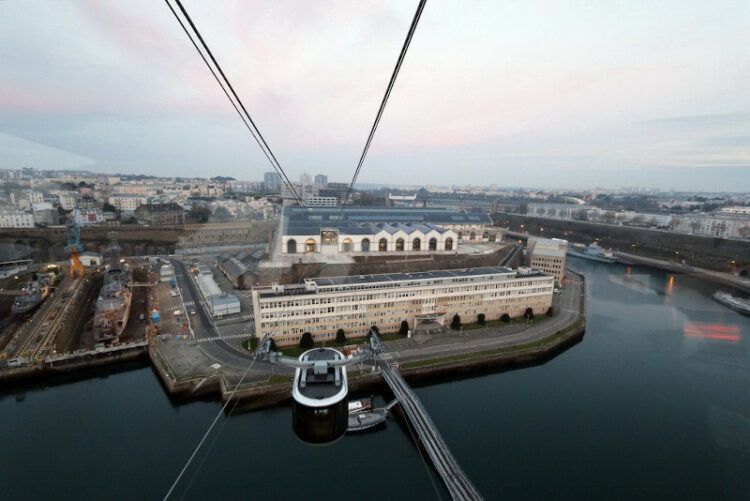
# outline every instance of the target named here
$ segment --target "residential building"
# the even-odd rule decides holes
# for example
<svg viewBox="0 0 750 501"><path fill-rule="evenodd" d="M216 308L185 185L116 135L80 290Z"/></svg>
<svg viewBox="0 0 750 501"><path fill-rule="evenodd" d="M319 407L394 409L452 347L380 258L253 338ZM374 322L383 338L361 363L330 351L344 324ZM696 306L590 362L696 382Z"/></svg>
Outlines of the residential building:
<svg viewBox="0 0 750 501"><path fill-rule="evenodd" d="M105 222L105 215L101 208L80 208L74 211L74 220L77 225L82 226L93 224L100 224Z"/></svg>
<svg viewBox="0 0 750 501"><path fill-rule="evenodd" d="M338 207L339 201L337 197L327 197L310 195L305 197L305 205L309 207Z"/></svg>
<svg viewBox="0 0 750 501"><path fill-rule="evenodd" d="M35 225L44 226L59 225L60 221L58 210L49 203L47 201L42 203L33 204L33 217Z"/></svg>
<svg viewBox="0 0 750 501"><path fill-rule="evenodd" d="M506 313L512 318L522 316L530 309L533 314L545 314L552 304L554 277L527 268L515 270L498 267L375 275L348 276L328 278L307 278L303 284L256 287L252 292L255 316L256 332L259 338L268 334L280 345L296 344L304 332L310 332L316 341L332 341L340 327L348 337L365 337L372 326L377 326L381 333L396 332L405 319L412 329L426 325L448 325L456 314L466 323L476 322L479 314L485 315L486 319L496 320Z"/></svg>
<svg viewBox="0 0 750 501"><path fill-rule="evenodd" d="M108 202L119 211L134 211L141 205L148 203L148 197L144 196L127 194L117 194L109 197Z"/></svg>
<svg viewBox="0 0 750 501"><path fill-rule="evenodd" d="M327 175L321 174L317 174L314 178L314 184L319 187L325 187L328 183L328 179Z"/></svg>
<svg viewBox="0 0 750 501"><path fill-rule="evenodd" d="M35 226L33 213L16 210L6 210L0 209L0 228L32 228Z"/></svg>
<svg viewBox="0 0 750 501"><path fill-rule="evenodd" d="M76 206L77 198L75 192L59 192L57 195L59 202L60 207L66 211L73 210Z"/></svg>
<svg viewBox="0 0 750 501"><path fill-rule="evenodd" d="M29 190L28 195L29 206L33 206L35 204L39 204L44 202L44 196L42 192L36 191L30 191Z"/></svg>
<svg viewBox="0 0 750 501"><path fill-rule="evenodd" d="M272 171L264 173L264 182L263 180L265 190L272 193L278 193L280 189L282 181L281 176L277 172Z"/></svg>
<svg viewBox="0 0 750 501"><path fill-rule="evenodd" d="M561 284L564 276L566 256L568 241L554 238L550 239L535 237L528 238L527 254L528 262L530 267L541 271L550 275L554 276L557 284Z"/></svg>
<svg viewBox="0 0 750 501"><path fill-rule="evenodd" d="M682 215L675 215L672 219L672 229L679 232L707 236L729 238L735 238L750 239L750 217L744 215L726 214L697 214L689 213Z"/></svg>
<svg viewBox="0 0 750 501"><path fill-rule="evenodd" d="M303 187L313 185L313 178L310 174L304 173L300 176L300 183Z"/></svg>
<svg viewBox="0 0 750 501"><path fill-rule="evenodd" d="M182 225L185 221L185 212L181 206L173 201L166 203L150 203L138 206L135 212L136 219L140 224L161 225Z"/></svg>

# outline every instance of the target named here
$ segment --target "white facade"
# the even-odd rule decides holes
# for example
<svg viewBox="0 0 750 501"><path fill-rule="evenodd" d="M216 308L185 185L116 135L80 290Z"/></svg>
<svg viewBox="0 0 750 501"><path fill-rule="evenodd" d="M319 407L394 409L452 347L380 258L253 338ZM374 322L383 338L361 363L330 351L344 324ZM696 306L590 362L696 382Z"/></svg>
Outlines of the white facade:
<svg viewBox="0 0 750 501"><path fill-rule="evenodd" d="M310 332L316 341L334 340L337 329L342 328L348 337L364 337L373 325L384 333L397 331L402 321L406 320L412 328L426 319L447 325L457 313L464 323L476 322L479 314L484 314L487 320L497 320L505 313L512 317L523 316L529 307L536 314L544 314L552 304L554 277L534 271L511 270L506 268L478 268L466 270L447 270L417 273L307 279L303 285L276 285L254 288L253 292L256 332L259 337L269 334L280 345L297 343L304 332Z"/></svg>
<svg viewBox="0 0 750 501"><path fill-rule="evenodd" d="M105 218L102 209L97 208L93 208L85 209L82 208L75 211L74 214L74 220L76 224L80 226L84 226L90 224L99 224L105 222Z"/></svg>
<svg viewBox="0 0 750 501"><path fill-rule="evenodd" d="M329 197L313 195L305 197L305 205L313 207L336 207L340 204L337 197Z"/></svg>
<svg viewBox="0 0 750 501"><path fill-rule="evenodd" d="M536 237L530 237L528 241L528 262L530 267L554 276L557 283L559 284L563 281L566 259L566 255L568 244L567 240L557 239L548 239Z"/></svg>
<svg viewBox="0 0 750 501"><path fill-rule="evenodd" d="M59 203L61 208L65 210L73 210L76 206L76 194L68 192L59 192L58 197Z"/></svg>
<svg viewBox="0 0 750 501"><path fill-rule="evenodd" d="M339 231L334 229L322 230L318 234L302 235L285 235L282 239L282 252L286 254L297 253L331 253L364 252L368 253L389 252L444 251L455 251L458 243L458 234L454 231L435 226L419 225L419 227L406 225L386 225L382 228L376 226L372 228L373 233L365 234L347 234L345 228Z"/></svg>
<svg viewBox="0 0 750 501"><path fill-rule="evenodd" d="M750 239L750 217L739 215L687 214L673 217L672 226L675 231L706 236Z"/></svg>
<svg viewBox="0 0 750 501"><path fill-rule="evenodd" d="M148 197L135 195L123 194L109 196L108 202L118 210L123 211L129 210L134 211L138 206L147 204L148 200Z"/></svg>
<svg viewBox="0 0 750 501"><path fill-rule="evenodd" d="M219 286L215 282L212 274L199 273L195 278L198 288L213 317L221 317L229 314L240 313L241 308L239 300L236 296L223 293Z"/></svg>
<svg viewBox="0 0 750 501"><path fill-rule="evenodd" d="M7 211L0 211L0 228L34 228L34 217L32 213L25 212L21 211L9 210Z"/></svg>
<svg viewBox="0 0 750 501"><path fill-rule="evenodd" d="M31 190L28 194L28 198L30 206L32 206L35 204L43 203L44 201L44 197L42 192L32 191Z"/></svg>
<svg viewBox="0 0 750 501"><path fill-rule="evenodd" d="M84 266L90 267L95 266L101 266L103 262L103 258L101 254L95 253L85 252L80 254L79 258L81 262Z"/></svg>

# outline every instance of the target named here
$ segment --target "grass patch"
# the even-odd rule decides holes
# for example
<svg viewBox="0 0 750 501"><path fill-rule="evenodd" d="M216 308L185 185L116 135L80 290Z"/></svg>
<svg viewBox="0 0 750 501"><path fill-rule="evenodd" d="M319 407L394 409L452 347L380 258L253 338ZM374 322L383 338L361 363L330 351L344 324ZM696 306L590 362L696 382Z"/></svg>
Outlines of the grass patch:
<svg viewBox="0 0 750 501"><path fill-rule="evenodd" d="M379 336L382 342L394 341L397 340L406 339L406 336L403 336L397 333L394 333L390 334L379 334Z"/></svg>
<svg viewBox="0 0 750 501"><path fill-rule="evenodd" d="M293 376L272 374L269 379L269 383L272 384L288 383L292 381L293 380Z"/></svg>
<svg viewBox="0 0 750 501"><path fill-rule="evenodd" d="M504 322L500 320L491 320L487 321L483 324L476 323L464 324L462 326L464 331L488 328L500 328L513 325L525 324L527 320L523 317L519 317L510 320L510 322ZM549 318L547 315L539 315L534 318L532 325L543 322Z"/></svg>

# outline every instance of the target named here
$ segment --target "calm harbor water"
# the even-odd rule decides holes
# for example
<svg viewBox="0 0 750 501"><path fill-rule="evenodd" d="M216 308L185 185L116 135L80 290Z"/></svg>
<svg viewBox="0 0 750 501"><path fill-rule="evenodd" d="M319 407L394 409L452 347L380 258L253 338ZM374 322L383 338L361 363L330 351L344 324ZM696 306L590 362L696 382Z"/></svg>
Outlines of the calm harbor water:
<svg viewBox="0 0 750 501"><path fill-rule="evenodd" d="M747 499L750 486L750 320L710 300L716 286L695 279L642 268L594 263L571 258L571 264L586 274L588 285L588 325L584 340L545 365L421 387L418 392L459 462L487 498L618 498L627 499L702 498ZM149 367L52 387L0 393L2 499L151 499L162 498L218 410L217 402L194 402L182 405L171 403ZM294 438L289 406L232 416L220 422L176 492L188 499L222 498L290 498L305 492L307 498L428 499L437 497L431 477L406 428L392 419L382 431L346 437L328 446L309 446Z"/></svg>

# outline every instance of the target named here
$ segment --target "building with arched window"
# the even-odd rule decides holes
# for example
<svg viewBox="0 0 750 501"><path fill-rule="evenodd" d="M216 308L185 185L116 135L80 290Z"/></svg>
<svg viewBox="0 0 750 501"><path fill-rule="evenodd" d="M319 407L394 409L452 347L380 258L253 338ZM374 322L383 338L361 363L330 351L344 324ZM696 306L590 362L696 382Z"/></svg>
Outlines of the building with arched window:
<svg viewBox="0 0 750 501"><path fill-rule="evenodd" d="M282 245L281 252L285 254L300 253L325 254L371 252L455 252L457 245L465 239L475 242L490 240L484 236L499 230L494 228L489 232L492 222L487 214L443 209L407 208L338 208L308 207L303 211L301 207L293 206L284 208L280 225ZM300 242L304 242L304 248L297 248Z"/></svg>

